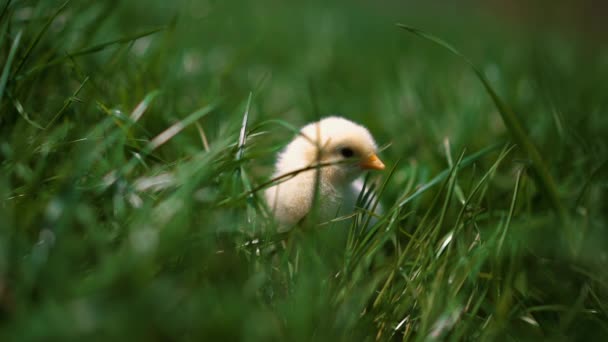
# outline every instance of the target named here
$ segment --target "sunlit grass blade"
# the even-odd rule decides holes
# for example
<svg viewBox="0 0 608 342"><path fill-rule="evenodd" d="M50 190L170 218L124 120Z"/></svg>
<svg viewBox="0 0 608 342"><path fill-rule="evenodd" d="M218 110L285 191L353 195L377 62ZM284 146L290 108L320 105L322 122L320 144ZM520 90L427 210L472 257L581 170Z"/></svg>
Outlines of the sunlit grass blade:
<svg viewBox="0 0 608 342"><path fill-rule="evenodd" d="M451 147L450 142L448 138L447 138L443 140L443 145L445 152L446 157L448 164L448 166L451 167L453 166L453 159L451 153ZM455 191L459 201L464 204L465 201L464 196L462 189L458 183L456 183L455 186Z"/></svg>
<svg viewBox="0 0 608 342"><path fill-rule="evenodd" d="M46 129L33 120L30 117L19 100L15 99L12 99L13 105L14 107L24 120L32 126L40 130Z"/></svg>
<svg viewBox="0 0 608 342"><path fill-rule="evenodd" d="M250 92L247 102L245 111L244 113L240 131L239 134L239 138L238 142L236 159L241 160L243 156L246 140L246 133L251 103L252 97L252 93Z"/></svg>
<svg viewBox="0 0 608 342"><path fill-rule="evenodd" d="M47 124L44 129L47 129L52 126L57 119L75 102L79 101L77 97L89 79L89 77L86 77L82 82L80 85L73 94L73 95L68 98L64 103L64 104L61 109L57 112Z"/></svg>
<svg viewBox="0 0 608 342"><path fill-rule="evenodd" d="M202 108L196 111L189 115L184 119L177 122L159 134L150 141L147 148L148 152L152 151L169 141L173 137L187 127L211 112L217 106L213 105L209 105Z"/></svg>
<svg viewBox="0 0 608 342"><path fill-rule="evenodd" d="M243 160L247 139L247 131L252 100L253 95L250 91L247 101L242 120L237 143L237 150L235 158L238 165L234 178L236 185L232 188L238 192L242 189L250 193L247 202L247 219L248 223L253 223L253 218L255 215L255 208L252 202L254 198L255 193L251 193L252 185L247 172L243 165Z"/></svg>
<svg viewBox="0 0 608 342"><path fill-rule="evenodd" d="M102 188L105 188L113 184L119 177L130 173L140 161L141 157L146 157L152 153L156 149L166 143L184 129L198 120L212 112L217 106L213 104L204 107L192 113L185 118L173 124L148 142L144 148L138 153L132 156L128 162L117 170L112 171L105 176L103 181ZM129 120L126 125L127 130L134 122ZM114 133L114 138L118 138L118 133Z"/></svg>
<svg viewBox="0 0 608 342"><path fill-rule="evenodd" d="M132 112L130 116L130 118L133 122L137 122L142 116L148 108L152 102L160 93L160 91L156 90L147 94L144 99L140 102Z"/></svg>
<svg viewBox="0 0 608 342"><path fill-rule="evenodd" d="M195 122L195 124L199 133L200 139L201 137L201 142L205 151L209 151L210 149L209 144L206 133L205 132L202 126L199 122Z"/></svg>

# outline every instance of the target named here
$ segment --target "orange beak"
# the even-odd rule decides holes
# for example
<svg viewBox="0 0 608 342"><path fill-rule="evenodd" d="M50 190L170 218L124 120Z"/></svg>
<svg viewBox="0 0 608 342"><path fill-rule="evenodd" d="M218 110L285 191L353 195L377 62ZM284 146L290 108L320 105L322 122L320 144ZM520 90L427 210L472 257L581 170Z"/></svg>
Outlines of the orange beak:
<svg viewBox="0 0 608 342"><path fill-rule="evenodd" d="M382 170L386 168L385 167L384 163L378 158L376 154L373 154L359 164L362 169Z"/></svg>

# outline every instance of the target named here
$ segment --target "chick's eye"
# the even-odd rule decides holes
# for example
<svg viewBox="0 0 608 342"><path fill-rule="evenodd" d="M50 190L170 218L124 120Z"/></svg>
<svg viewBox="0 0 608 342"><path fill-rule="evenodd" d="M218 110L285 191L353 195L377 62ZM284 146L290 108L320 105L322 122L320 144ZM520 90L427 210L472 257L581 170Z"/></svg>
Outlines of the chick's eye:
<svg viewBox="0 0 608 342"><path fill-rule="evenodd" d="M339 151L341 155L345 158L350 158L354 156L354 152L351 148L345 147L346 148L341 148Z"/></svg>

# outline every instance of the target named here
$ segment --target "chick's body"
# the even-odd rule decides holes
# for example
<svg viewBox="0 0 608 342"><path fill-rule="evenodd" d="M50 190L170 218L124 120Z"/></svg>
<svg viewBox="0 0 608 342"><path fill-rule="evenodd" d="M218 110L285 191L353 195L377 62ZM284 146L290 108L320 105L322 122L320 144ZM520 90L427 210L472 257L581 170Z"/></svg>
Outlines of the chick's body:
<svg viewBox="0 0 608 342"><path fill-rule="evenodd" d="M318 189L319 203L319 220L329 220L338 213L352 212L357 198L362 187L362 182L356 179L367 169L383 169L384 165L376 156L376 143L367 129L346 119L338 117L330 117L305 126L291 143L279 154L273 178L288 175L276 185L267 189L265 195L268 204L282 230L288 229L303 219L311 209L316 188ZM307 167L312 169L299 172Z"/></svg>

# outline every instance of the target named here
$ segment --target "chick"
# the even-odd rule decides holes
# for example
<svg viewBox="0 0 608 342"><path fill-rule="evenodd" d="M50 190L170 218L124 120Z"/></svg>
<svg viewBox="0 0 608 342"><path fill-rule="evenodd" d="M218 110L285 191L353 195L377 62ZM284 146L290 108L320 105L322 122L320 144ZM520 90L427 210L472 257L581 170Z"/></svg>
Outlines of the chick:
<svg viewBox="0 0 608 342"><path fill-rule="evenodd" d="M291 173L296 175L287 176L278 184L266 189L265 196L268 204L279 226L280 231L288 230L303 219L311 211L316 184L318 184L319 208L319 220L329 220L339 213L352 213L363 184L358 178L367 170L382 170L386 167L377 156L377 146L370 132L364 127L341 117L332 116L310 124L306 125L278 156L274 178ZM298 173L294 172L308 167L312 169ZM318 169L315 165L321 165Z"/></svg>

